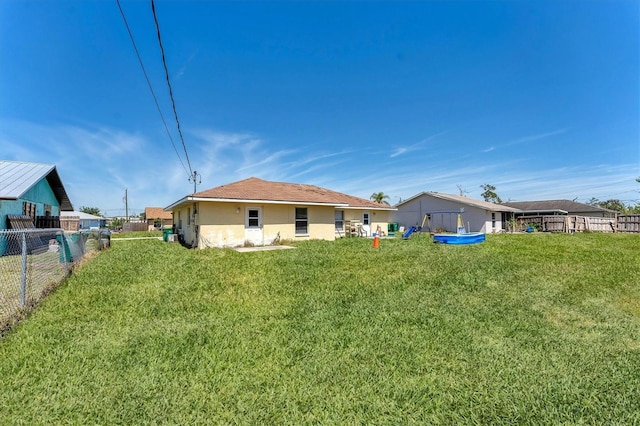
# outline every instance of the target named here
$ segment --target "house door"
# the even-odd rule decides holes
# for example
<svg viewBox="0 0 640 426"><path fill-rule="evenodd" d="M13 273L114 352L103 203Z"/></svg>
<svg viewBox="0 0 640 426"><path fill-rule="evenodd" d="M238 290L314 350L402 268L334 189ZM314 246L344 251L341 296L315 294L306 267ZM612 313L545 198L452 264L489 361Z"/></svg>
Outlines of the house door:
<svg viewBox="0 0 640 426"><path fill-rule="evenodd" d="M248 207L245 211L245 241L249 242L256 245L263 245L264 241L263 240L262 213L261 207Z"/></svg>
<svg viewBox="0 0 640 426"><path fill-rule="evenodd" d="M367 236L370 236L371 234L370 214L369 212L364 212L363 215L362 227L364 231L365 231Z"/></svg>

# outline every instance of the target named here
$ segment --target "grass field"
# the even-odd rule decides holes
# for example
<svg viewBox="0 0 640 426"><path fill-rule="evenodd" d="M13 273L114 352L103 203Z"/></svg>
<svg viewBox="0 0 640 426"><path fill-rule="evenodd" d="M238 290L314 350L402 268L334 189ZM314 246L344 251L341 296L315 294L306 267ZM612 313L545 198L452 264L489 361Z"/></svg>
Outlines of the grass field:
<svg viewBox="0 0 640 426"><path fill-rule="evenodd" d="M489 235L485 243L473 246L434 245L426 238L384 240L376 251L366 239L297 243L297 250L245 253L223 250L196 251L152 240L122 241L82 266L23 323L0 342L0 421L12 424L229 424L639 424L640 416L640 235L555 235L536 233L524 235Z"/></svg>
<svg viewBox="0 0 640 426"><path fill-rule="evenodd" d="M151 237L162 238L163 236L162 231L133 231L129 232L122 232L116 233L114 232L110 235L112 239L135 238L146 238Z"/></svg>

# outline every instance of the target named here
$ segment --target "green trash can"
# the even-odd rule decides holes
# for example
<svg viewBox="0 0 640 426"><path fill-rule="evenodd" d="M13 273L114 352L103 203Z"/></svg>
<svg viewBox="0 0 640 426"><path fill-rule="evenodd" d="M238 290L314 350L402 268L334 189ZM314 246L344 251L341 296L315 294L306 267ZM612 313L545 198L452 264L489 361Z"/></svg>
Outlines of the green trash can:
<svg viewBox="0 0 640 426"><path fill-rule="evenodd" d="M163 231L163 238L164 242L168 242L169 241L169 237L168 236L172 234L172 229L170 228L164 228Z"/></svg>
<svg viewBox="0 0 640 426"><path fill-rule="evenodd" d="M398 232L398 231L399 228L398 223L393 222L388 224L388 232L394 232L392 233Z"/></svg>

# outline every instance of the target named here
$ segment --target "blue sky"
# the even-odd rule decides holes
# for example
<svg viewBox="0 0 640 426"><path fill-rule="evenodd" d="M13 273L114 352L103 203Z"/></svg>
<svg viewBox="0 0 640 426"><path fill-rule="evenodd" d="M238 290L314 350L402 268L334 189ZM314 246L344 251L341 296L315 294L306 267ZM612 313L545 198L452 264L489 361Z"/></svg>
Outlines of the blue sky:
<svg viewBox="0 0 640 426"><path fill-rule="evenodd" d="M176 106L191 166L201 174L200 190L254 176L269 180L314 184L365 198L382 190L393 204L425 190L457 194L462 187L469 197L480 198L481 184L490 183L504 200L617 198L629 203L640 202L640 96L640 3L634 0L338 2L222 2L157 0L156 7ZM166 206L193 191L171 107L150 2L120 0L181 159L172 146L148 88L115 1L0 1L0 159L55 164L75 207L92 206L109 215L124 214L123 192L128 188L130 211L139 212L146 206Z"/></svg>

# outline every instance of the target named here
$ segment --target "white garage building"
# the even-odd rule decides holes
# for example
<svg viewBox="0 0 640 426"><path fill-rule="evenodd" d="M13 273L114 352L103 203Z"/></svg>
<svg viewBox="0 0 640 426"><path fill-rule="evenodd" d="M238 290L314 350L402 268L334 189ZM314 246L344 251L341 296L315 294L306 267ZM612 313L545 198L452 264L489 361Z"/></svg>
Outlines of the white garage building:
<svg viewBox="0 0 640 426"><path fill-rule="evenodd" d="M506 228L506 221L519 211L519 209L457 195L446 194L435 192L422 192L396 205L397 211L390 212L390 222L396 222L401 226L407 228L411 226L421 226L426 214L429 220L425 222L425 228L429 227L431 231L436 231L456 232L457 226L457 214L461 213L467 232L480 232L489 233L500 232Z"/></svg>

